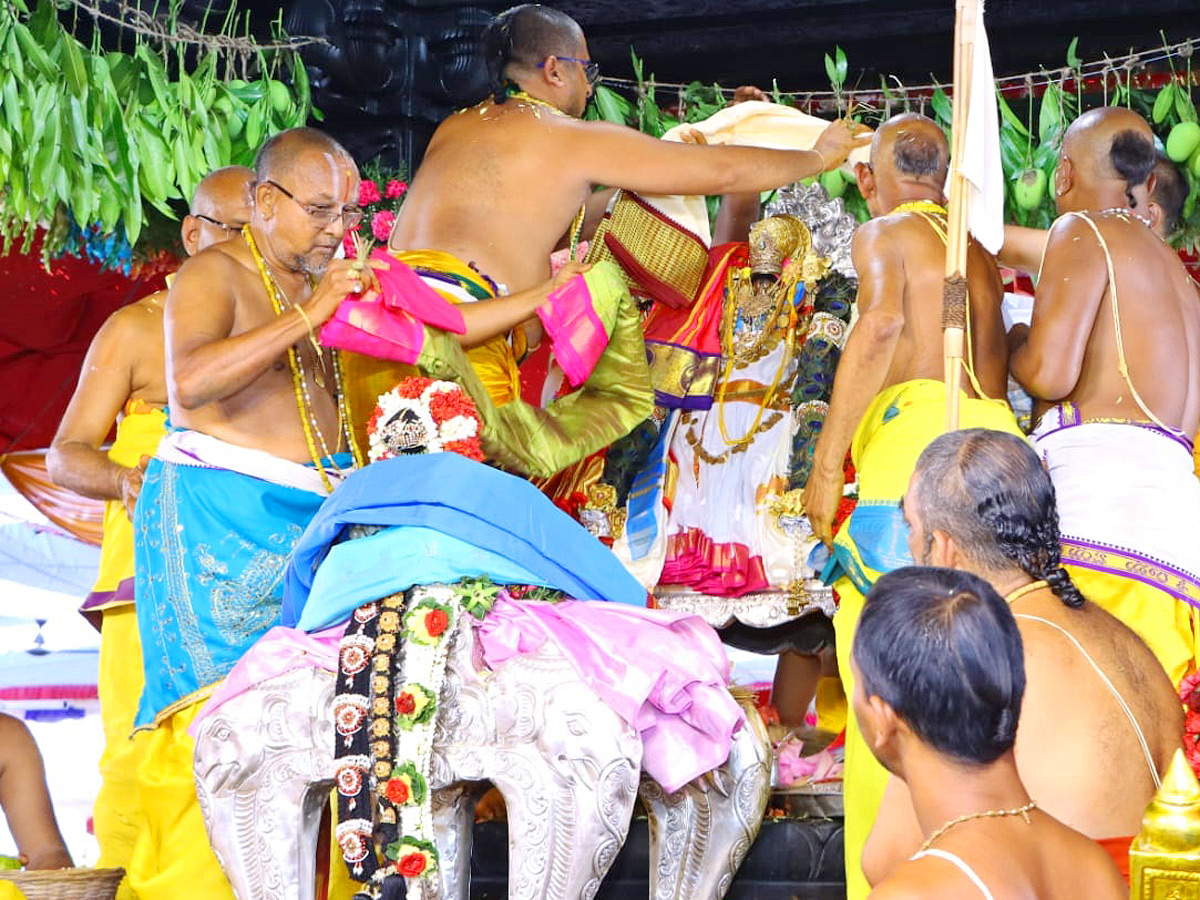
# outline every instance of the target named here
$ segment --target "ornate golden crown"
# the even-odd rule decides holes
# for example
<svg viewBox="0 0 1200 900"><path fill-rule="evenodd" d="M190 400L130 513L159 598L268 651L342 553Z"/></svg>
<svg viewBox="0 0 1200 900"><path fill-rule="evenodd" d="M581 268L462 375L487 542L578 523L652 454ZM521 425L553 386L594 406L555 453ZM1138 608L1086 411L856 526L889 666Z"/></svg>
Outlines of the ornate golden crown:
<svg viewBox="0 0 1200 900"><path fill-rule="evenodd" d="M749 257L751 274L779 276L782 272L784 260L790 258L802 260L808 253L811 243L809 228L798 218L791 215L777 215L760 220L751 226L749 240Z"/></svg>

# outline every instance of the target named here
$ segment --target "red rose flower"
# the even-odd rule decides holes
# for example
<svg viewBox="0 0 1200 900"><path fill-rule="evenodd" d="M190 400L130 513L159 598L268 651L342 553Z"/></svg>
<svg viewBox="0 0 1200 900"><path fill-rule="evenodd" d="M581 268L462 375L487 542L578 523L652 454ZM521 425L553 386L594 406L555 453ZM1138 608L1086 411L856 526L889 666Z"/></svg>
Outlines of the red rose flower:
<svg viewBox="0 0 1200 900"><path fill-rule="evenodd" d="M425 855L419 852L407 854L398 861L397 868L399 874L405 877L416 877L421 875L425 870L427 865Z"/></svg>
<svg viewBox="0 0 1200 900"><path fill-rule="evenodd" d="M425 628L429 635L435 637L444 633L449 624L447 615L442 609L434 609L425 615Z"/></svg>
<svg viewBox="0 0 1200 900"><path fill-rule="evenodd" d="M385 794L390 801L397 805L402 805L408 801L410 794L409 787L402 779L396 778L392 778L385 784Z"/></svg>
<svg viewBox="0 0 1200 900"><path fill-rule="evenodd" d="M396 698L395 705L398 713L407 715L412 713L415 708L415 699L411 693L407 692L403 692Z"/></svg>

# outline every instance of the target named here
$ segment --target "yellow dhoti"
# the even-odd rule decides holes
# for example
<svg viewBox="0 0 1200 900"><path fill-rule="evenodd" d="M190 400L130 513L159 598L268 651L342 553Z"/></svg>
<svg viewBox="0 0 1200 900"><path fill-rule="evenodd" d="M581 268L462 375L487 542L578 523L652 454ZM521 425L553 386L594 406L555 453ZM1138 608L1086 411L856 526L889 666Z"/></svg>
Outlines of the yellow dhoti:
<svg viewBox="0 0 1200 900"><path fill-rule="evenodd" d="M128 881L140 900L177 900L188 896L208 900L235 900L234 894L211 848L196 793L193 765L195 743L187 730L202 705L201 701L185 707L166 718L152 731L145 735L144 755L138 770L138 793L146 813L129 868Z"/></svg>
<svg viewBox="0 0 1200 900"><path fill-rule="evenodd" d="M882 573L913 563L907 548L908 528L898 507L921 452L945 430L945 385L939 381L923 379L897 384L878 393L855 432L850 452L858 475L859 501L835 540L835 554L843 574L834 584L840 602L834 621L839 670L847 699L852 697L854 684L849 661L854 635L867 590ZM888 776L866 745L853 714L846 722L844 791L847 900L863 900L870 890L861 869L861 855L876 816ZM961 428L986 428L1022 435L1010 409L1004 402L961 398L960 418Z"/></svg>
<svg viewBox="0 0 1200 900"><path fill-rule="evenodd" d="M143 813L136 785L137 770L142 754L146 735L133 735L133 723L143 685L142 655L133 601L133 530L122 501L111 500L106 503L100 568L94 588L82 610L101 613L101 643L98 678L101 720L106 740L100 761L101 785L93 810L94 829L99 847L98 867L129 867ZM165 430L165 413L139 400L128 401L108 455L114 462L129 467L137 465L143 455L153 455ZM117 893L118 900L132 900L127 878Z"/></svg>

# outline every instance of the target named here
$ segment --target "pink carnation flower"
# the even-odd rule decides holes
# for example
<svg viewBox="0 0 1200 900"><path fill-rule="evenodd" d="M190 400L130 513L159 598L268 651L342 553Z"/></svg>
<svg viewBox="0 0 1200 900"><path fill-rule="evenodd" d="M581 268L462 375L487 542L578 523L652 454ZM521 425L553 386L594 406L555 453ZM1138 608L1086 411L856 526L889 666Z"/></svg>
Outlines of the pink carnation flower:
<svg viewBox="0 0 1200 900"><path fill-rule="evenodd" d="M378 187L375 182L369 179L365 179L360 182L358 198L358 204L361 206L366 206L380 201L381 197Z"/></svg>
<svg viewBox="0 0 1200 900"><path fill-rule="evenodd" d="M408 187L406 182L395 179L391 179L387 184L385 191L386 198L391 199L396 199L400 197L407 191Z"/></svg>
<svg viewBox="0 0 1200 900"><path fill-rule="evenodd" d="M386 210L375 213L372 217L371 222L371 226L374 237L380 241L385 241L389 238L392 227L395 221L395 214Z"/></svg>

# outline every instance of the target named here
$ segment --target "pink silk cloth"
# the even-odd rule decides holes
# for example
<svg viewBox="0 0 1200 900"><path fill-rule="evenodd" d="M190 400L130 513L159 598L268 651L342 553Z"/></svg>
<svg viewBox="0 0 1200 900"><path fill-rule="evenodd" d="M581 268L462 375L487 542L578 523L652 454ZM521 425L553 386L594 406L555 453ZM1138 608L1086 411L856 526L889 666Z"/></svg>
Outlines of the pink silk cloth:
<svg viewBox="0 0 1200 900"><path fill-rule="evenodd" d="M357 298L350 294L339 306L333 316L321 327L320 340L326 346L348 350L368 356L414 365L424 344L424 324L458 334L466 331L461 312L439 294L408 266L378 248L371 255L371 260L384 263L386 267L375 270L382 291Z"/></svg>
<svg viewBox="0 0 1200 900"><path fill-rule="evenodd" d="M723 764L728 757L732 736L744 721L742 711L727 689L730 665L717 633L699 617L595 601L511 601L500 598L476 631L484 662L492 668L512 657L532 652L549 641L567 658L586 683L641 736L643 747L642 768L668 792L674 792L696 777Z"/></svg>
<svg viewBox="0 0 1200 900"><path fill-rule="evenodd" d="M576 388L586 382L608 343L608 331L596 310L589 285L585 274L576 276L551 292L547 299L536 311L551 342L554 355L571 385Z"/></svg>
<svg viewBox="0 0 1200 900"><path fill-rule="evenodd" d="M487 666L494 667L515 656L535 652L548 640L560 651L586 683L642 737L643 750L642 768L670 793L692 780L726 762L732 738L744 719L740 708L727 689L730 666L721 641L711 627L695 616L594 601L566 601L558 603L507 600L501 596L483 622L476 625L478 652ZM213 693L191 726L193 735L202 720L227 701L267 679L298 668L313 667L336 673L343 623L312 634L281 626L270 629L245 655Z"/></svg>

